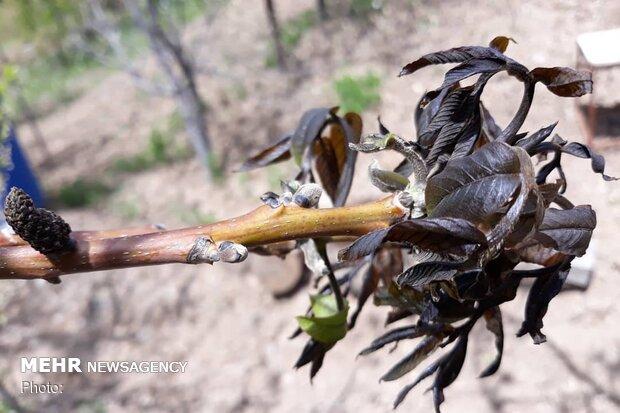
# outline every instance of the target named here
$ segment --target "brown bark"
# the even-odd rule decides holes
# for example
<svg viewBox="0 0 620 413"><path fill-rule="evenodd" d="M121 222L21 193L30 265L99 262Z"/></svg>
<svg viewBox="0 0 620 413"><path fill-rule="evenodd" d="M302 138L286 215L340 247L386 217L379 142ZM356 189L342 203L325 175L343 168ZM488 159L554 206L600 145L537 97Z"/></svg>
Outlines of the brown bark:
<svg viewBox="0 0 620 413"><path fill-rule="evenodd" d="M279 69L285 70L287 66L286 61L286 55L284 47L282 43L281 36L281 32L279 24L276 16L275 9L274 5L272 0L265 0L265 4L267 15L268 21L270 26L271 32L273 39L276 56Z"/></svg>
<svg viewBox="0 0 620 413"><path fill-rule="evenodd" d="M308 209L295 206L285 206L274 209L267 206L262 206L245 215L212 224L176 230L153 232L145 234L104 238L76 237L76 250L60 255L43 255L28 246L12 246L0 247L0 279L21 279L50 278L65 274L171 263L188 263L188 256L202 238L210 238L217 242L231 241L250 247L289 240L317 237L342 236L360 236L374 230L386 227L404 215L402 208L394 204L391 197L382 200L357 206L325 209Z"/></svg>

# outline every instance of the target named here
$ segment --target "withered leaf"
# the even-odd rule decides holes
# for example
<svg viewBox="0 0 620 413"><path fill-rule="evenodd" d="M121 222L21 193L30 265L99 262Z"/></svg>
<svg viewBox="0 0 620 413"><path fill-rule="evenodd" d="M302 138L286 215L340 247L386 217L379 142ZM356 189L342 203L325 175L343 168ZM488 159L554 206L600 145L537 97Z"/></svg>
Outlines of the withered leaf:
<svg viewBox="0 0 620 413"><path fill-rule="evenodd" d="M378 350L391 343L397 342L402 340L416 338L437 331L437 328L433 326L420 324L416 324L390 330L386 333L372 341L370 345L361 351L358 355L368 355Z"/></svg>
<svg viewBox="0 0 620 413"><path fill-rule="evenodd" d="M502 59L494 58L486 58L484 59L474 59L468 60L448 71L445 76L443 84L437 89L431 93L433 97L443 90L454 86L460 82L472 76L484 73L494 74L504 69L507 61L503 58Z"/></svg>
<svg viewBox="0 0 620 413"><path fill-rule="evenodd" d="M489 47L473 46L464 46L427 54L403 67L398 76L403 76L411 74L418 70L427 66L436 64L457 63L464 62L473 59L477 59L502 58L503 56L498 50Z"/></svg>
<svg viewBox="0 0 620 413"><path fill-rule="evenodd" d="M381 377L380 381L392 381L401 377L412 370L436 350L441 342L443 335L439 334L440 335L431 335L427 336L416 346L414 350L397 363L386 373Z"/></svg>
<svg viewBox="0 0 620 413"><path fill-rule="evenodd" d="M449 161L442 172L429 179L426 190L426 205L431 217L452 217L464 219L477 223L485 221L488 216L510 201L520 185L521 165L521 158L515 149L500 142L492 142L470 155Z"/></svg>
<svg viewBox="0 0 620 413"><path fill-rule="evenodd" d="M403 267L402 256L402 250L394 248L381 248L372 258L371 263L364 276L355 311L351 315L349 323L349 329L353 328L362 309L367 300L370 296L377 288L380 279L389 280L401 272Z"/></svg>
<svg viewBox="0 0 620 413"><path fill-rule="evenodd" d="M511 40L514 44L515 43L517 42L512 38L504 36L497 36L489 43L489 47L493 48L504 54Z"/></svg>
<svg viewBox="0 0 620 413"><path fill-rule="evenodd" d="M591 159L591 168L596 173L600 173L605 181L614 181L619 179L605 174L604 175L605 165L605 160L603 156L595 152L589 146L576 142L569 142L561 147L562 152L584 159Z"/></svg>
<svg viewBox="0 0 620 413"><path fill-rule="evenodd" d="M559 96L566 97L578 97L592 92L592 74L589 72L579 71L566 67L554 67L548 68L540 67L532 70L530 73L534 80L543 83L553 93Z"/></svg>
<svg viewBox="0 0 620 413"><path fill-rule="evenodd" d="M332 120L338 108L316 108L306 111L302 116L291 138L291 152L298 165L301 165L303 155L306 149L316 138L320 136L321 132L327 125L328 121Z"/></svg>
<svg viewBox="0 0 620 413"><path fill-rule="evenodd" d="M552 132L556 126L557 126L558 122L556 122L544 128L543 128L528 136L523 138L516 141L515 146L521 147L531 154L533 149L539 144L545 140Z"/></svg>
<svg viewBox="0 0 620 413"><path fill-rule="evenodd" d="M440 364L441 359L434 362L422 371L420 375L416 379L414 382L404 387L399 393L393 404L393 408L396 409L404 400L410 391L418 384L423 380L436 372Z"/></svg>
<svg viewBox="0 0 620 413"><path fill-rule="evenodd" d="M502 130L497 124L495 120L484 104L480 101L480 108L481 122L483 134L486 138L487 143L493 141L501 134Z"/></svg>
<svg viewBox="0 0 620 413"><path fill-rule="evenodd" d="M436 412L440 413L440 406L444 400L443 390L455 381L461 370L466 356L468 340L468 335L465 334L460 336L450 353L442 357L440 361L432 388L433 390L433 399Z"/></svg>
<svg viewBox="0 0 620 413"><path fill-rule="evenodd" d="M485 324L487 329L494 334L495 340L496 356L490 365L481 373L479 377L487 377L496 373L500 366L502 358L503 352L504 335L502 317L501 311L499 306L498 306L487 309L484 313Z"/></svg>
<svg viewBox="0 0 620 413"><path fill-rule="evenodd" d="M570 270L570 260L567 259L559 266L557 270L551 274L537 277L529 292L525 312L525 317L517 336L520 337L526 334L530 334L535 344L540 344L546 342L546 337L541 331L543 324L543 318L547 311L550 302L560 291L567 277Z"/></svg>
<svg viewBox="0 0 620 413"><path fill-rule="evenodd" d="M423 249L434 251L444 251L453 247L471 244L486 245L486 236L471 223L465 220L453 218L425 218L403 221L395 224L388 228L377 230L358 238L351 246L339 252L339 259L344 260L353 260L371 254L382 244L389 241L406 243L417 246Z"/></svg>
<svg viewBox="0 0 620 413"><path fill-rule="evenodd" d="M463 264L462 262L440 261L425 261L417 264L409 268L397 277L397 282L400 286L405 285L413 288L422 286L435 281L449 280L458 272L458 268Z"/></svg>
<svg viewBox="0 0 620 413"><path fill-rule="evenodd" d="M290 150L291 146L291 135L287 135L275 144L271 145L245 161L238 169L239 172L251 170L257 168L262 167L289 159L291 156Z"/></svg>
<svg viewBox="0 0 620 413"><path fill-rule="evenodd" d="M553 208L547 208L535 238L544 246L569 255L582 256L586 251L589 245L593 231L596 226L596 214L589 205L581 205L572 209L564 210Z"/></svg>

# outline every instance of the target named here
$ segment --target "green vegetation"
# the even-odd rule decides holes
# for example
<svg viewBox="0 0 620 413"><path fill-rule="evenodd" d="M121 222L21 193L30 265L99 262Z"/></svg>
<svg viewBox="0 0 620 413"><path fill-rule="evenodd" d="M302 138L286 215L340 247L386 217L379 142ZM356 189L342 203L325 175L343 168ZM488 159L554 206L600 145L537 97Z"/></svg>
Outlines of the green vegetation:
<svg viewBox="0 0 620 413"><path fill-rule="evenodd" d="M65 185L60 188L55 199L56 203L62 206L74 208L89 206L95 204L108 195L113 191L109 186L98 180L87 180L82 178L78 178L70 183Z"/></svg>
<svg viewBox="0 0 620 413"><path fill-rule="evenodd" d="M190 209L183 209L175 208L174 212L175 212L182 223L189 226L212 223L217 221L216 215L210 212L206 213L202 212L198 207L194 207Z"/></svg>
<svg viewBox="0 0 620 413"><path fill-rule="evenodd" d="M141 210L139 204L136 200L129 200L125 199L117 202L113 205L113 209L115 214L126 220L132 220L136 218L141 215Z"/></svg>
<svg viewBox="0 0 620 413"><path fill-rule="evenodd" d="M352 17L361 18L368 18L372 14L380 11L383 5L383 0L351 0L349 11Z"/></svg>
<svg viewBox="0 0 620 413"><path fill-rule="evenodd" d="M82 94L89 82L83 80L87 74L93 74L92 69L103 69L99 63L85 55L71 54L62 60L57 55L51 56L42 56L36 60L19 67L18 74L20 88L19 92L25 100L33 105L35 112L39 113L60 104L67 104ZM19 114L19 107L12 101L12 112Z"/></svg>
<svg viewBox="0 0 620 413"><path fill-rule="evenodd" d="M316 11L312 10L307 10L292 18L284 22L281 28L281 38L282 44L286 52L289 53L295 49L303 37L305 33L317 24L319 20ZM266 66L271 68L277 66L277 58L273 44L265 61Z"/></svg>
<svg viewBox="0 0 620 413"><path fill-rule="evenodd" d="M334 88L339 100L339 106L343 112L362 112L367 109L376 105L380 102L380 98L379 91L381 83L381 79L373 73L370 72L363 76L354 76L346 75L339 78L334 81Z"/></svg>
<svg viewBox="0 0 620 413"><path fill-rule="evenodd" d="M34 47L34 52L26 54L33 57L22 57L15 64L19 68L18 75L19 92L32 107L37 114L53 109L56 105L65 104L80 96L87 87L93 84L93 69L104 70L102 63L93 56L94 50L104 55L110 51L91 33L77 38L77 34L90 33L83 13L85 9L79 2L71 0L47 0L43 1L3 0L0 9L0 25L3 29L3 45L6 49L23 50ZM206 2L202 0L167 0L161 2L163 23L182 27L191 21L226 2L222 0ZM117 2L105 2L106 8L118 23L123 44L129 57L135 57L147 49L148 41L142 32L136 28L130 18ZM15 102L7 101L6 105L18 119L20 108ZM112 62L115 56L108 56Z"/></svg>
<svg viewBox="0 0 620 413"><path fill-rule="evenodd" d="M135 155L121 158L116 160L111 169L116 172L122 172L133 173L147 170L163 164L168 164L180 159L186 159L189 155L189 151L185 146L175 145L174 141L174 137L182 128L182 121L176 111L168 118L166 126L162 129L156 127L150 133L147 147L141 152Z"/></svg>

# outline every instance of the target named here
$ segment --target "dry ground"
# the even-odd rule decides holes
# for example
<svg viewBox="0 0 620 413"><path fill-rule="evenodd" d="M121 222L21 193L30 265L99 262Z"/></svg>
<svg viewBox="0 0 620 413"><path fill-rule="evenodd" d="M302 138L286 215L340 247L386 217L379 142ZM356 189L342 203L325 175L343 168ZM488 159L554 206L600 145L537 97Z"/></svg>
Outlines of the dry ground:
<svg viewBox="0 0 620 413"><path fill-rule="evenodd" d="M177 375L34 375L34 380L64 382L64 393L59 396L21 396L17 401L34 411L179 412L263 412L345 412L388 411L399 388L413 379L378 384L382 372L412 346L403 342L393 354L383 353L355 360L355 354L381 331L385 310L368 306L355 330L329 354L322 370L311 386L306 370L295 371L291 368L304 342L286 340L294 325L293 316L303 312L307 298L304 292L286 300L273 300L258 275L263 265L250 259L238 266L168 266L68 276L59 287L40 282L1 283L2 323L0 330L1 369L7 390L15 394L21 381L29 377L19 372L19 356L78 356L85 360L188 360L189 372ZM429 68L407 79L395 78L401 65L425 52L466 44L483 44L497 34L512 35L519 43L509 47L509 55L529 66L574 65L575 39L580 32L614 27L620 23L619 1L448 1L438 2L386 1L383 11L366 24L342 18L308 32L295 52L297 63L289 75L264 67L268 35L261 2L232 1L212 24L195 23L186 33L196 59L217 73L201 78L201 87L211 109L209 120L218 151L226 154L232 166L252 149L294 126L303 109L335 102L330 81L338 74L374 71L383 77L381 106L365 112L366 132L376 129L374 119L379 113L390 128L403 134L412 134L411 112L421 92L441 82L441 68ZM529 338L515 338L522 315L525 290L505 310L506 353L499 374L481 381L475 377L492 355L492 337L483 328L476 329L466 364L459 379L446 391L445 412L620 412L620 292L618 242L620 215L620 186L590 174L587 160L568 161L569 195L577 203L593 204L600 221L594 239L596 250L596 277L586 293L566 292L554 301L544 322L549 343L535 347ZM77 176L100 176L120 154L140 152L153 125L173 112L172 102L151 97L135 89L125 74L117 73L94 85L84 96L41 120L56 165L43 167L35 147L29 152L46 187L53 189ZM186 210L223 218L250 209L268 187L267 180L290 169L285 166L240 177L231 175L223 185L208 183L199 165L190 160L136 174L119 175L113 183L119 190L95 208L60 211L76 229L92 229L158 222L172 227L183 224ZM560 119L556 132L569 139L582 140L574 101L555 97L540 87L525 129L533 130ZM522 87L506 77L499 77L488 85L485 102L503 125L518 107ZM596 86L605 105L619 101L620 74L616 72L597 79ZM400 411L431 412L431 397L420 388L410 394ZM314 5L313 1L277 2L282 19ZM609 174L620 176L620 150L606 149ZM353 202L377 195L359 178ZM128 219L122 206L129 202L139 209ZM362 178L368 159L361 158L359 171Z"/></svg>

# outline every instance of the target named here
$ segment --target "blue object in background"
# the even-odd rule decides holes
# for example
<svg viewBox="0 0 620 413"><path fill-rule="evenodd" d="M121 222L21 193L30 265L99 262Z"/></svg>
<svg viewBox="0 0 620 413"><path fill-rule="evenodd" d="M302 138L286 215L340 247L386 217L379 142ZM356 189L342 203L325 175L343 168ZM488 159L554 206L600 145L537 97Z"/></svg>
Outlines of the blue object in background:
<svg viewBox="0 0 620 413"><path fill-rule="evenodd" d="M9 135L3 145L11 150L11 164L9 168L3 170L6 180L5 187L2 196L2 204L4 204L4 199L12 186L20 187L31 196L36 206L39 207L44 205L44 199L36 178L18 142L14 129L9 129Z"/></svg>

